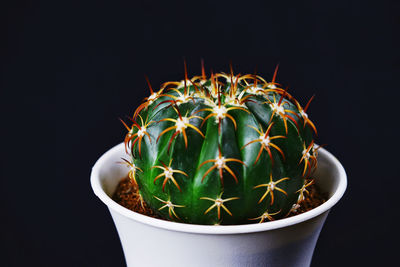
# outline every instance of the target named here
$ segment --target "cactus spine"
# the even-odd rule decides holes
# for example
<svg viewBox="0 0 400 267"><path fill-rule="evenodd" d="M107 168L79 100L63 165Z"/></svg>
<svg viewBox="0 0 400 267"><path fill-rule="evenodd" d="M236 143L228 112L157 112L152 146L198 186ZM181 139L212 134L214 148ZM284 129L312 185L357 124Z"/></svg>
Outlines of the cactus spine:
<svg viewBox="0 0 400 267"><path fill-rule="evenodd" d="M155 92L147 79L151 93L136 110L131 120L131 127L124 123L128 131L125 138L125 148L131 159L124 161L130 167L129 176L133 183L137 183L143 200L155 211L167 219L182 222L200 224L241 224L267 221L285 217L296 209L307 196L307 189L312 183L311 175L317 164L313 135L316 129L306 113L312 98L304 108L285 90L275 82L277 68L271 82L265 81L262 77L255 75L234 75L231 67L231 74L219 73L207 78L203 68L202 75L188 79L185 63L185 76L183 82L165 82L159 91Z"/></svg>

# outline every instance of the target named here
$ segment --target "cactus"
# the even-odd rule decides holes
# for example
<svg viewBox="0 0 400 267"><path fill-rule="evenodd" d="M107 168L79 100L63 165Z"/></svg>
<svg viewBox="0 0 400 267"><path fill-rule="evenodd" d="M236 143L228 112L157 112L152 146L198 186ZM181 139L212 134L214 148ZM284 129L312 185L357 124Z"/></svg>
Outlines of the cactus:
<svg viewBox="0 0 400 267"><path fill-rule="evenodd" d="M151 93L136 110L131 120L131 127L122 121L128 131L125 138L125 148L130 157L125 163L130 167L129 176L134 184L138 185L140 197L147 205L165 219L187 223L216 225L223 224L242 224L268 221L285 217L296 210L308 194L308 188L313 182L311 176L317 164L313 138L316 129L306 113L312 98L304 108L284 89L275 81L277 71L276 67L271 83L256 75L234 75L231 66L230 73L216 73L207 78L203 66L201 75L188 79L185 63L185 76L182 82L166 82L156 93L147 79Z"/></svg>

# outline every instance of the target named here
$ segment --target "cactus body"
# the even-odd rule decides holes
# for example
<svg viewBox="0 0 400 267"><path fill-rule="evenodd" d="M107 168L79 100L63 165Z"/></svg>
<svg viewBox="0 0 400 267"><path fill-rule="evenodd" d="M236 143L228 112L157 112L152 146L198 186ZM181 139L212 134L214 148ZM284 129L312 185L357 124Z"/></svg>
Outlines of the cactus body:
<svg viewBox="0 0 400 267"><path fill-rule="evenodd" d="M276 71L272 82L268 82L256 75L233 76L222 73L213 75L208 80L204 75L188 79L185 71L185 79L181 82L169 82L163 85L158 92L153 92L149 83L151 94L136 111L132 119L133 123L131 127L126 126L129 131L125 138L125 145L131 159L125 161L131 168L129 174L133 182L138 184L142 199L155 211L167 219L182 222L200 224L242 224L267 221L285 217L297 208L307 195L307 188L312 182L311 175L316 165L316 158L313 137L315 127L305 112L309 104L303 109L295 99L275 83Z"/></svg>

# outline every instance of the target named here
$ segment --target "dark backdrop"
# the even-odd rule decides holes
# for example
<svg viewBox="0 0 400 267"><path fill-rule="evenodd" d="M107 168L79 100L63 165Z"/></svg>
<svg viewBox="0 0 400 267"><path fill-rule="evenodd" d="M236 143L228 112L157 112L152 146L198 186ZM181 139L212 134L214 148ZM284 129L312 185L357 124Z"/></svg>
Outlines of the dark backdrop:
<svg viewBox="0 0 400 267"><path fill-rule="evenodd" d="M1 123L0 240L4 248L0 250L1 266L124 266L123 254L115 228L106 208L92 193L89 183L90 168L103 152L122 141L125 132L118 118L131 115L135 108L148 93L144 75L148 75L155 88L165 81L183 79L183 57L187 60L190 76L199 73L201 57L205 60L206 68L216 71L228 71L230 60L238 73L253 72L256 67L261 75L270 79L276 64L280 63L278 78L304 104L313 94L317 95L308 112L319 129L318 143L323 143L343 164L348 174L348 190L338 205L333 208L323 229L315 251L312 266L389 266L396 260L397 227L399 182L398 167L398 106L400 67L399 48L399 4L390 4L383 1L248 1L233 2L209 1L176 3L169 1L84 1L63 3L58 1L49 4L33 1L2 3L0 55L1 75Z"/></svg>

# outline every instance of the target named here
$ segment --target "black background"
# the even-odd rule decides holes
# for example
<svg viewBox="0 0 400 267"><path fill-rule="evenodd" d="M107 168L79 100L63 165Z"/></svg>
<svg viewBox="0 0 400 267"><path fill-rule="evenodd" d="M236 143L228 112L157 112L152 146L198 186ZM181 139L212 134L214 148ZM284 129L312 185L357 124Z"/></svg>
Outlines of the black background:
<svg viewBox="0 0 400 267"><path fill-rule="evenodd" d="M343 163L348 175L348 189L342 200L332 210L320 236L311 266L387 266L399 261L396 253L399 201L398 104L400 71L399 42L399 4L361 1L209 1L176 3L169 1L92 1L44 3L32 1L2 3L0 55L1 77L1 147L0 214L1 266L124 266L123 254L115 228L106 208L92 193L89 182L91 167L100 155L123 140L125 131L118 119L130 115L148 93L144 75L148 75L154 88L165 81L183 79L183 58L187 60L190 76L200 72L200 59L204 58L207 70L228 71L230 60L236 72L252 73L256 67L261 76L271 79L275 65L280 63L278 79L304 105L312 95L317 95L308 112L320 131L316 142L323 144ZM157 248L149 248L157 255Z"/></svg>

